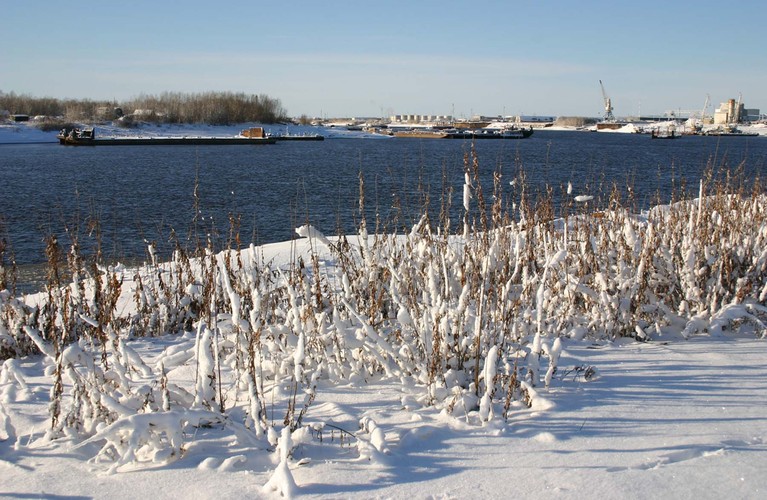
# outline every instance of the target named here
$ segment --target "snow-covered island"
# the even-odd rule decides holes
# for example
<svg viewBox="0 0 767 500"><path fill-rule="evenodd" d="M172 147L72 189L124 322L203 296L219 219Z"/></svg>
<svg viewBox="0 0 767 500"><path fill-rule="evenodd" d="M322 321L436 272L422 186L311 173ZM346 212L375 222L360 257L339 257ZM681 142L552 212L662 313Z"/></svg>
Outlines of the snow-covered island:
<svg viewBox="0 0 767 500"><path fill-rule="evenodd" d="M372 234L363 218L357 234L332 238L309 226L295 228L300 240L221 252L203 245L191 254L179 247L168 263L155 259L140 268L108 265L49 240L51 271L46 292L25 296L12 294L7 255L0 263L0 497L101 498L373 498L584 498L713 497L761 498L767 490L767 343L767 199L760 185L744 187L715 178L701 180L697 197L633 214L616 199L596 212L591 197L569 190L568 217L552 220L546 207L522 197L509 203L478 182L478 174L467 162L460 221L423 219L406 234ZM58 262L70 269L71 280L56 272Z"/></svg>

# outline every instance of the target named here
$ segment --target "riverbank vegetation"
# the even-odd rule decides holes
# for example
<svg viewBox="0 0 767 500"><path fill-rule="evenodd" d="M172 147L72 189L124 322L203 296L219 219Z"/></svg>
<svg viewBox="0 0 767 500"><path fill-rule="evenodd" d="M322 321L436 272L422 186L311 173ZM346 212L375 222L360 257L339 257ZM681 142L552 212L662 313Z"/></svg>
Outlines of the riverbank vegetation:
<svg viewBox="0 0 767 500"><path fill-rule="evenodd" d="M473 150L465 156L461 220L450 220L451 193L443 197L441 216L433 219L425 209L421 220L402 234L384 234L370 228L399 227L398 221L365 220L366 183L360 176L358 234L327 237L308 225L296 229L300 239L283 246L282 261L264 248L240 245L237 216L231 217L228 248L216 248L205 240L188 252L180 242L166 260L149 244L147 265L136 269L107 266L95 244L93 255L82 255L83 241L48 241L49 276L45 293L23 299L0 291L0 359L5 359L0 380L10 385L24 379L14 358L42 354L50 382L49 439L68 436L113 471L129 464L173 461L182 456L185 429L226 428L242 442L243 434L279 453L284 464L294 447L323 433L321 424L303 425L322 384L360 384L383 378L421 389L418 404L431 406L475 426L506 418L511 411L550 408L546 388L591 380L599 374L595 366L559 366L563 340L632 338L641 341L679 334L686 338L704 332L718 335L742 325L761 338L767 331L767 199L759 179L748 183L727 173L710 171L691 194L679 188L671 202L636 215L617 187L598 196L577 195L567 186L551 187L533 198L522 173L514 180L515 198L504 197L500 171L493 186L480 185L480 162ZM387 454L387 444L373 419L366 419L356 437L360 456ZM179 340L145 356L132 347L132 340L170 335ZM64 262L71 276L65 283L58 269ZM87 232L88 237L99 238L98 221Z"/></svg>
<svg viewBox="0 0 767 500"><path fill-rule="evenodd" d="M219 125L252 122L275 123L287 120L287 113L278 99L263 95L227 92L210 92L196 93L164 92L158 95L143 94L128 100L120 101L103 101L84 99L59 99L47 97L41 98L12 92L6 93L0 91L0 111L4 110L11 114L20 114L43 117L39 123L60 121L65 122L95 122L109 120L115 120L127 125L135 121L175 124L187 124L200 123Z"/></svg>

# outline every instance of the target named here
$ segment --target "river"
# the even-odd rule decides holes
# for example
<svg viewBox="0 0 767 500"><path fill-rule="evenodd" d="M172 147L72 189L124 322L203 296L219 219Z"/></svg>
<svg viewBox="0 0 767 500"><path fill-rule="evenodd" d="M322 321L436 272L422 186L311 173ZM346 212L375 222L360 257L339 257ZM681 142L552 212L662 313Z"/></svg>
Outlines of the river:
<svg viewBox="0 0 767 500"><path fill-rule="evenodd" d="M140 260L146 258L146 241L155 242L162 258L169 256L171 228L182 243L189 246L211 234L218 249L227 242L230 213L239 219L240 243L265 243L295 238L294 228L308 222L327 234L353 231L359 219L359 175L364 177L368 227L375 228L376 214L384 224L400 209L399 228L407 227L421 212L427 193L431 209L437 213L447 188L453 189L452 210L456 228L462 202L463 164L471 143L459 140L343 138L314 142L289 142L260 146L192 146L64 147L56 144L0 145L0 234L7 239L19 266L38 266L45 261L44 239L54 234L66 248L75 234L84 248L92 248L98 238L108 260ZM633 190L635 209L645 209L658 200L666 203L684 179L689 192L696 192L699 179L709 165L718 171L742 167L747 178L765 177L766 137L685 137L674 140L652 140L646 135L549 131L537 131L529 140L480 140L475 143L485 194L491 194L493 171L501 171L504 194L513 196L520 186L511 182L523 170L531 193L549 184L557 201L563 199L567 182L573 183L573 194L604 195L615 185L625 194L628 185Z"/></svg>

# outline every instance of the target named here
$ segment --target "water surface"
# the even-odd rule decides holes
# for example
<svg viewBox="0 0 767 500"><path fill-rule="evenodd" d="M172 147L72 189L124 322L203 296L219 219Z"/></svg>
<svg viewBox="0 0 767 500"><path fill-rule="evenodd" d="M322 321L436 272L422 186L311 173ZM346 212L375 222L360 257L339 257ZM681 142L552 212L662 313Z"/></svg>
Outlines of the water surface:
<svg viewBox="0 0 767 500"><path fill-rule="evenodd" d="M65 147L55 144L0 146L0 213L3 231L20 265L44 263L44 237L54 235L67 247L75 235L85 248L93 248L98 227L105 257L118 260L146 258L146 241L153 241L165 257L170 250L171 228L185 246L211 235L217 247L226 243L232 215L238 218L241 243L282 241L294 237L294 228L309 221L327 234L353 231L359 220L359 175L364 177L368 226L373 227L376 220L391 221L394 213L400 213L400 226L405 227L419 215L427 199L433 211L438 211L443 194L453 189L453 220L459 221L465 156L471 144L462 140L388 139L329 139L322 142L290 142L261 146L193 146ZM606 193L615 185L624 190L631 185L637 209L647 208L658 199L667 202L683 178L693 192L706 167L712 164L716 170L743 168L747 176L764 176L767 138L687 137L675 140L653 140L644 135L539 131L528 140L475 142L485 192L490 195L493 171L500 171L505 195L514 195L516 187L509 182L523 170L531 191L552 185L557 199L562 199L564 187L571 181L574 195Z"/></svg>

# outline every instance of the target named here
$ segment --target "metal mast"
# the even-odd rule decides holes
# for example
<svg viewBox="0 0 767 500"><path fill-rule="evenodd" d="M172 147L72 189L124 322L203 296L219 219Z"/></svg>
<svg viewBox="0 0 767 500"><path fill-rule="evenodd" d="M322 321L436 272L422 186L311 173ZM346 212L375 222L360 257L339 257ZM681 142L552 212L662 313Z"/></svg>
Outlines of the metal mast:
<svg viewBox="0 0 767 500"><path fill-rule="evenodd" d="M700 119L700 123L702 127L705 123L706 110L707 110L710 100L710 95L708 94L707 93L703 108L701 112Z"/></svg>
<svg viewBox="0 0 767 500"><path fill-rule="evenodd" d="M601 79L599 81L603 97L605 110L605 118L604 116L605 121L609 121L611 122L616 120L613 114L613 108L611 103L611 99L608 97L602 82Z"/></svg>

